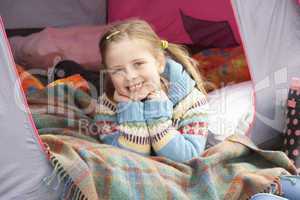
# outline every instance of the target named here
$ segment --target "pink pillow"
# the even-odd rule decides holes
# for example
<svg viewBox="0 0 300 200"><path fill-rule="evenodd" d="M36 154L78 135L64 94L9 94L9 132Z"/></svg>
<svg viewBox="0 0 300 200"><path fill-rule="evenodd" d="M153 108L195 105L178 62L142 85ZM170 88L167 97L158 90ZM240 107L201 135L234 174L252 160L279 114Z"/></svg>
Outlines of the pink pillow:
<svg viewBox="0 0 300 200"><path fill-rule="evenodd" d="M187 1L177 0L151 0L153 1L145 0L128 0L124 1L114 0L108 0L108 18L109 22L120 20L132 17L137 17L145 20L151 23L154 27L156 31L161 37L173 42L189 44L196 43L185 30L180 12L181 11L185 15L195 18L195 19L208 20L217 22L222 21L228 21L233 31L236 40L240 42L238 30L235 21L233 12L229 0L222 1L218 0L191 0Z"/></svg>
<svg viewBox="0 0 300 200"><path fill-rule="evenodd" d="M72 60L82 65L87 69L95 71L99 69L101 58L98 47L98 43L102 34L107 26L76 26L78 27L56 28L46 28L42 31L26 37L14 37L10 38L10 42L16 63L20 64L28 68L42 68L47 69L55 65L59 60Z"/></svg>

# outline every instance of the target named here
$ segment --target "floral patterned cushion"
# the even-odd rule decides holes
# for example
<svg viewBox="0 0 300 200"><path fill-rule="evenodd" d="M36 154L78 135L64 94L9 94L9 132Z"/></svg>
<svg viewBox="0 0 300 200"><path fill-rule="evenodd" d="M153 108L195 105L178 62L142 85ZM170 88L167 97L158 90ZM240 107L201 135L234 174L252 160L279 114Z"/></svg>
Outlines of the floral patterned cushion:
<svg viewBox="0 0 300 200"><path fill-rule="evenodd" d="M236 47L232 48L225 48L223 49L219 48L215 48L204 50L192 56L199 62L199 69L205 81L205 87L207 91L211 91L215 89L220 88L224 86L233 84L245 81L251 80L250 74L244 53L242 47Z"/></svg>

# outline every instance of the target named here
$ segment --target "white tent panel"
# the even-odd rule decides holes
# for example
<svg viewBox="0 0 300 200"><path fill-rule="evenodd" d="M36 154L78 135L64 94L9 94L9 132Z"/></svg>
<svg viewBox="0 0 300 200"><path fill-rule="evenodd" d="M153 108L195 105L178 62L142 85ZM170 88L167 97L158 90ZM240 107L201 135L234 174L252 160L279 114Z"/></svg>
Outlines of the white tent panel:
<svg viewBox="0 0 300 200"><path fill-rule="evenodd" d="M52 171L52 167L46 157L41 145L38 141L38 136L30 114L19 82L17 73L15 70L13 58L8 45L8 41L6 37L1 17L0 18L0 145L1 149L0 154L0 164L1 168L0 173L0 199L55 199L56 197L47 194L47 190L45 186L42 182L42 179L50 175Z"/></svg>
<svg viewBox="0 0 300 200"><path fill-rule="evenodd" d="M288 90L288 87L292 77L300 77L300 7L296 0L232 0L233 5L248 61L254 85L256 97L256 118L251 133L251 137L255 143L259 144L269 140L281 134L285 126L285 115L284 113Z"/></svg>

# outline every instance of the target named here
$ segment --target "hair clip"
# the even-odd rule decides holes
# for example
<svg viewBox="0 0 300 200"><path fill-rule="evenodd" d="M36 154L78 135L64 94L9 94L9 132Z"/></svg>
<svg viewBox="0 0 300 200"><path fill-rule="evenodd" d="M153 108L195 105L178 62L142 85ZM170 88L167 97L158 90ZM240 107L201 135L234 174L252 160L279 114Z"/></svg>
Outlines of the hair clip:
<svg viewBox="0 0 300 200"><path fill-rule="evenodd" d="M106 40L108 40L112 37L120 33L120 31L115 31L113 32L107 36L106 35Z"/></svg>
<svg viewBox="0 0 300 200"><path fill-rule="evenodd" d="M161 48L164 50L168 48L168 41L166 40L161 40Z"/></svg>

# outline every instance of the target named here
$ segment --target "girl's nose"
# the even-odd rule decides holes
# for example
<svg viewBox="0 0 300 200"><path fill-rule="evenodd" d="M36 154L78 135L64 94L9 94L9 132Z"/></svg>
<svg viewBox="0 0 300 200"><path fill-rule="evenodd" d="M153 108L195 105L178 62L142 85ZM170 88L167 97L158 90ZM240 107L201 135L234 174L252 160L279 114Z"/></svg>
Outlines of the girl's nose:
<svg viewBox="0 0 300 200"><path fill-rule="evenodd" d="M136 70L132 69L127 69L126 72L126 77L129 81L130 80L134 79L138 77L138 72L137 74Z"/></svg>

